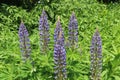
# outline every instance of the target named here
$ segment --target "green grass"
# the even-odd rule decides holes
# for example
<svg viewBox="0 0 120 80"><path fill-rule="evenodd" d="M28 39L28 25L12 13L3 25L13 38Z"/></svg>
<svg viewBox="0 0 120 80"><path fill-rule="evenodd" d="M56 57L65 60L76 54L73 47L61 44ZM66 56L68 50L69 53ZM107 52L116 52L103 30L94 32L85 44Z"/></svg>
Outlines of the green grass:
<svg viewBox="0 0 120 80"><path fill-rule="evenodd" d="M53 55L53 45L54 47L53 35L55 26L56 26L54 22L49 21L50 27L50 39L51 37L50 46L50 51L45 55L40 54L39 43L39 38L38 23L39 17L44 6L44 9L49 12L49 15L53 18L54 13L56 14L55 19L57 19L58 14L61 18L62 25L64 32L66 40L67 42L68 30L68 24L70 16L72 13L72 11L74 11L76 15L78 21L79 29L79 43L78 41L79 46L78 49L77 49L73 51L67 48L66 47L67 55L67 68L68 80L89 80L90 72L90 46L91 38L93 34L95 31L96 27L98 27L102 40L102 44L103 48L102 49L103 59L102 80L120 80L120 4L114 3L115 4L112 3L107 5L98 3L97 1L93 0L74 0L74 2L73 2L69 0L64 0L66 1L60 1L59 3L55 3L49 4L54 7L52 8L51 8L47 5L45 6L38 4L34 9L29 12L19 7L13 6L3 5L1 6L0 19L0 72L0 79L3 80L53 80L54 76L54 71L53 66L54 68ZM21 19L23 20L30 34L30 39L31 43L32 53L31 57L34 62L34 66L31 65L29 60L25 65L21 60L21 55L19 46L18 29Z"/></svg>

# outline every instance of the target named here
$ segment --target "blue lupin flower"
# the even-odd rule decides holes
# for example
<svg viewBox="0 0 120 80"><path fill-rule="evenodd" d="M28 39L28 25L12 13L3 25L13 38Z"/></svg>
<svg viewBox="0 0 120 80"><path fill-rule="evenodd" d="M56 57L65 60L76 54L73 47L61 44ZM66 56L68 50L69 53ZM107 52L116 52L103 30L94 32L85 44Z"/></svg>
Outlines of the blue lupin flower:
<svg viewBox="0 0 120 80"><path fill-rule="evenodd" d="M30 41L28 37L29 35L27 30L23 22L21 22L19 29L19 33L18 31L20 42L20 47L22 55L23 62L24 61L26 61L26 59L30 58L31 51L30 46Z"/></svg>
<svg viewBox="0 0 120 80"><path fill-rule="evenodd" d="M42 52L41 50L41 52L45 53L45 51L46 53L49 48L48 45L50 40L49 35L49 26L47 18L47 16L44 10L43 9L39 22L39 28L40 34L39 32L40 36L40 44Z"/></svg>
<svg viewBox="0 0 120 80"><path fill-rule="evenodd" d="M58 36L55 43L54 50L54 59L55 69L54 67L55 71L54 74L55 72L55 80L65 80L67 78L66 71L66 53L63 43L63 34L62 36L63 33L61 28L59 32L58 31Z"/></svg>
<svg viewBox="0 0 120 80"><path fill-rule="evenodd" d="M93 36L92 39L91 50L90 48L91 54L90 53L91 59L91 76L90 76L92 80L101 80L101 76L100 78L102 67L102 43L100 35L98 31L98 29L96 29L96 31Z"/></svg>
<svg viewBox="0 0 120 80"><path fill-rule="evenodd" d="M61 24L59 15L58 17L58 20L56 24L56 27L54 31L54 41L56 44L59 34L59 32L62 31L62 35L61 33L62 37L62 41L61 45L64 45L64 35Z"/></svg>
<svg viewBox="0 0 120 80"><path fill-rule="evenodd" d="M75 16L75 13L73 12L70 19L68 29L69 33L68 31L69 37L68 38L70 46L75 46L78 41L78 24L77 20Z"/></svg>

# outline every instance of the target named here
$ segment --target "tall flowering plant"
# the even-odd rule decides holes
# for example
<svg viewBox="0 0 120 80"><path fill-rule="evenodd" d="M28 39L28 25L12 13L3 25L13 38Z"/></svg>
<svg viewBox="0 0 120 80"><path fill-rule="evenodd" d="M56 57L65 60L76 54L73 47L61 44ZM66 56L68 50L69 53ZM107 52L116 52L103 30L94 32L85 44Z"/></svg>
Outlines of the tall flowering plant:
<svg viewBox="0 0 120 80"><path fill-rule="evenodd" d="M66 70L66 52L63 44L64 42L63 41L64 39L62 38L64 38L62 34L63 34L62 29L60 29L58 33L56 41L54 47L54 60L55 68L54 66L55 72L54 71L55 75L55 80L66 80L67 79ZM59 21L58 19L58 23L61 23ZM58 25L56 26L61 26L59 25ZM56 34L56 33L57 32L53 33ZM57 30L57 27L56 28ZM56 35L55 34L55 36L56 36Z"/></svg>
<svg viewBox="0 0 120 80"><path fill-rule="evenodd" d="M47 18L47 15L43 9L39 22L39 28L40 34L39 32L40 38L40 43L41 49L43 53L46 53L49 48L48 45L50 40L49 35L49 26Z"/></svg>
<svg viewBox="0 0 120 80"><path fill-rule="evenodd" d="M60 31L62 31L61 38L62 36L62 41L61 45L64 45L64 35L60 21L60 17L58 15L58 20L56 24L56 27L54 31L54 41L56 44Z"/></svg>
<svg viewBox="0 0 120 80"><path fill-rule="evenodd" d="M73 12L70 18L68 29L69 33L68 31L69 37L68 38L70 46L73 47L71 46L75 46L78 41L78 24L77 20L75 16L75 13Z"/></svg>
<svg viewBox="0 0 120 80"><path fill-rule="evenodd" d="M30 58L31 51L30 46L30 41L28 37L29 35L27 30L23 22L21 22L19 29L18 35L19 33L19 37L20 41L19 39L20 43L20 47L22 55L23 62L24 61L26 61L26 59Z"/></svg>
<svg viewBox="0 0 120 80"><path fill-rule="evenodd" d="M91 79L92 80L101 80L101 76L100 78L102 67L102 43L100 35L98 31L98 29L96 29L96 31L93 36L92 38L91 47L90 52L91 50L91 55L90 53L91 59L91 77L90 75Z"/></svg>

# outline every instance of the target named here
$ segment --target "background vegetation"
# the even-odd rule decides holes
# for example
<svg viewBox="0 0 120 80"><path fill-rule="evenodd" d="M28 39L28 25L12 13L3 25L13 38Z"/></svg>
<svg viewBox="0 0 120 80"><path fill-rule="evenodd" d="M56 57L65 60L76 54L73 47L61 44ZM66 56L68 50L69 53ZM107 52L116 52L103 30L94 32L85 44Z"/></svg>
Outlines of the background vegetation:
<svg viewBox="0 0 120 80"><path fill-rule="evenodd" d="M56 25L55 24L57 17L58 16L62 17L61 18L62 25L67 43L68 29L68 24L70 16L72 13L72 11L74 11L76 15L78 21L79 29L79 47L73 51L70 49L66 49L67 53L67 70L68 80L89 80L90 70L90 46L91 38L94 32L95 32L95 28L98 27L100 33L102 38L103 50L102 48L103 58L102 80L120 80L120 4L118 3L111 3L107 4L99 3L98 1L94 0L56 0L40 0L34 4L34 7L30 8L31 9L20 6L5 4L1 4L0 7L0 79L3 80L53 80L54 76L54 72L53 53L53 48L54 44L53 37L54 29ZM38 21L41 14L43 7L46 12L48 16L50 27L50 34L51 39L50 44L50 48L49 52L45 55L40 54L39 40ZM31 57L34 64L31 65L31 61L28 61L26 64L21 61L21 55L19 45L18 30L21 19L23 20L29 32L30 36L31 46L32 52Z"/></svg>

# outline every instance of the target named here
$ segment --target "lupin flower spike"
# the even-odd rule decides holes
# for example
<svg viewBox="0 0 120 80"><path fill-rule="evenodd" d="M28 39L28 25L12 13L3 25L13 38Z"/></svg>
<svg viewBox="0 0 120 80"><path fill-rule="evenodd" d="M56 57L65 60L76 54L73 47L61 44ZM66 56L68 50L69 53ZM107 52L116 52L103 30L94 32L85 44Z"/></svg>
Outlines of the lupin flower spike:
<svg viewBox="0 0 120 80"><path fill-rule="evenodd" d="M69 34L68 32L69 36L68 38L70 46L71 47L72 46L76 46L76 45L78 41L78 24L77 20L75 16L75 13L73 12L70 19L68 28Z"/></svg>
<svg viewBox="0 0 120 80"><path fill-rule="evenodd" d="M48 45L50 40L49 35L49 26L47 18L47 16L44 10L43 9L39 22L39 28L40 34L39 32L40 36L40 43L41 49L42 51L40 52L46 53L48 51L46 50L50 50L49 49Z"/></svg>
<svg viewBox="0 0 120 80"><path fill-rule="evenodd" d="M30 46L30 41L28 37L29 35L27 30L22 20L19 28L19 33L18 31L20 41L20 45L22 56L23 61L26 61L27 58L30 58L31 51Z"/></svg>
<svg viewBox="0 0 120 80"><path fill-rule="evenodd" d="M94 34L92 38L91 49L90 48L91 54L90 53L91 59L91 77L90 75L91 79L92 80L101 80L101 76L100 78L101 74L102 68L102 43L100 35L98 31L98 29L96 29L96 32Z"/></svg>
<svg viewBox="0 0 120 80"><path fill-rule="evenodd" d="M62 37L62 41L61 45L64 45L64 34L62 30L62 27L60 21L60 17L58 15L58 20L56 24L56 27L54 31L54 41L56 44L59 34L59 32L62 31L62 35L61 33Z"/></svg>
<svg viewBox="0 0 120 80"><path fill-rule="evenodd" d="M54 47L54 60L55 68L54 66L55 72L54 71L55 75L55 80L66 80L67 79L66 68L66 52L64 47L65 46L60 44L63 44L63 37L62 33L63 35L62 30L61 28L58 34L58 37Z"/></svg>

